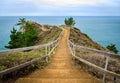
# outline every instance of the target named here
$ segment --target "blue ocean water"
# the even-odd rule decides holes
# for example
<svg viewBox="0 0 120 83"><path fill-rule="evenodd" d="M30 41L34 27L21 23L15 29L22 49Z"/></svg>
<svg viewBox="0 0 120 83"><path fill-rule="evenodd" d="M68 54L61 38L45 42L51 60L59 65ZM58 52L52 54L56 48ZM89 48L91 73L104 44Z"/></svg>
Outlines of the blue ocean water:
<svg viewBox="0 0 120 83"><path fill-rule="evenodd" d="M97 42L103 46L106 46L112 43L115 44L116 44L117 49L119 50L119 55L120 53L120 17L118 16L97 16L99 17L95 16L73 16L73 18L74 18L76 22L75 26L81 30L83 32L88 34L93 40ZM15 24L18 22L19 18L23 18L23 17L27 19L27 20L31 20L37 22L41 24L57 25L61 25L64 24L64 19L68 17L66 16L0 16L0 50L5 50L4 46L8 44L10 32ZM17 28L19 27L14 26Z"/></svg>

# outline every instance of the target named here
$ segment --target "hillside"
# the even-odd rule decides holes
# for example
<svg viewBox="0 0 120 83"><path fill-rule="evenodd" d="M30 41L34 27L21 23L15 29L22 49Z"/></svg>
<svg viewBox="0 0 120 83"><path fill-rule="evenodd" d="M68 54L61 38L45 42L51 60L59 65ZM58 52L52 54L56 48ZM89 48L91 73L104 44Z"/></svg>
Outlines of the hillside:
<svg viewBox="0 0 120 83"><path fill-rule="evenodd" d="M41 55L37 55L37 51L33 50L26 52L19 52L13 53L9 53L3 56L0 56L0 71L6 69L20 64L31 60L40 56ZM38 39L36 41L35 45L47 44L49 42L56 40L60 34L62 30L63 29L61 29L56 26L42 25L39 24L34 22L30 22L32 23L30 24L34 26L36 31L37 31L38 35ZM38 53L40 53L45 52L43 49L41 52ZM42 30L44 27L44 31Z"/></svg>
<svg viewBox="0 0 120 83"><path fill-rule="evenodd" d="M89 36L84 33L82 33L79 29L75 28L71 28L70 31L70 40L76 44L77 45L79 45L92 48L104 51L108 51L108 49L104 47L103 47L95 42L90 38L89 37ZM91 50L86 50L81 48L77 48L76 51L76 56L77 56L89 62L98 66L102 68L106 67L105 66L106 57L102 54L95 52L89 51ZM120 60L119 58L109 57L108 65L107 66L107 70L114 72L118 74L120 74L120 69L119 71L120 67ZM76 60L76 61L81 67L82 68L89 73L94 76L100 79L102 79L103 75L103 72L101 72L95 69L96 68L91 68L91 67L83 63L79 62ZM113 83L114 81L114 77L112 77L108 75L105 79L106 83L109 83L107 82Z"/></svg>
<svg viewBox="0 0 120 83"><path fill-rule="evenodd" d="M74 27L75 28L71 28L70 31L70 40L77 45L79 45L92 48L100 50L102 50L109 51L104 47L103 47L97 43L92 40L87 34L83 33L78 29Z"/></svg>
<svg viewBox="0 0 120 83"><path fill-rule="evenodd" d="M46 48L42 47L42 48L35 49L26 51L20 52L7 53L1 56L0 57L0 71L2 71L9 68L14 67L27 62L33 60L37 59L37 58L45 55L46 53ZM29 21L30 25L34 26L35 29L38 35L38 39L36 40L34 45L37 46L35 45L47 44L49 42L56 40L59 36L62 30L61 28L60 30L60 28L56 26L44 25L39 24L35 22L30 22ZM1 78L5 79L3 83L6 83L7 80L7 83L14 83L14 80L18 78L19 77L23 76L30 73L31 72L37 69L39 69L43 68L48 64L44 58L43 60L41 60L30 65L25 67L26 68L22 68L11 73L5 75ZM23 34L25 30L26 32L26 29L20 29L20 30ZM52 45L51 47L53 47ZM0 82L1 83L1 79Z"/></svg>
<svg viewBox="0 0 120 83"><path fill-rule="evenodd" d="M31 25L34 26L38 34L38 39L36 40L36 44L35 45L43 44L47 43L51 41L53 41L57 38L58 38L59 35L62 30L61 28L60 30L60 28L56 26L46 25L42 25L35 22L30 22Z"/></svg>

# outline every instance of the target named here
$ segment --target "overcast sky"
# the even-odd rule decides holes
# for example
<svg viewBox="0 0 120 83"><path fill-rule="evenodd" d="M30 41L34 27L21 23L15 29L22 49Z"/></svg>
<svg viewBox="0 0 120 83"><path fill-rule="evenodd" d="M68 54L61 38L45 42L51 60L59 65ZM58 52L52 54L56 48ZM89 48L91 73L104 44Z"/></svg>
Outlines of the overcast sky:
<svg viewBox="0 0 120 83"><path fill-rule="evenodd" d="M0 0L0 16L120 16L120 0Z"/></svg>

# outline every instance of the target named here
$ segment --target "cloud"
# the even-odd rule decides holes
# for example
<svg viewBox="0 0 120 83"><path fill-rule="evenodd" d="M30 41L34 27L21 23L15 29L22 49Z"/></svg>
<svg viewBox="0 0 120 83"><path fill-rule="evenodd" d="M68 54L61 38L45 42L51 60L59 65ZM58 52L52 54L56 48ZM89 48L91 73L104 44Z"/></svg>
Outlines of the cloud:
<svg viewBox="0 0 120 83"><path fill-rule="evenodd" d="M87 5L96 5L97 4L106 2L106 0L20 0L22 1L36 4L41 5L54 6L74 6Z"/></svg>
<svg viewBox="0 0 120 83"><path fill-rule="evenodd" d="M117 15L120 16L120 0L1 0L0 7L0 16L9 15L7 16L12 15L17 15L21 16L24 15L28 16L31 15L36 16L34 15L49 16L56 16L54 15L60 16L64 16L65 14L65 16L69 15L72 16L76 15L80 16L79 15L83 16L85 15L89 16L90 15L94 16L95 15L100 15L98 16L103 15L101 16L105 15L109 15L108 16L112 15L117 16Z"/></svg>

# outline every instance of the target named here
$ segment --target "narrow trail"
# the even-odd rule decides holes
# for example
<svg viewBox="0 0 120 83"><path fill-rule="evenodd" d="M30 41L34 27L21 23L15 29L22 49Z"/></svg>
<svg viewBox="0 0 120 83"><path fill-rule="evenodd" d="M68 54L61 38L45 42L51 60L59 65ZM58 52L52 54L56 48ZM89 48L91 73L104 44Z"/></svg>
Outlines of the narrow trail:
<svg viewBox="0 0 120 83"><path fill-rule="evenodd" d="M55 54L53 56L50 62L47 67L46 67L43 69L39 70L39 69L35 71L29 75L25 77L21 78L20 78L15 82L18 83L100 83L99 81L87 73L82 70L83 69L78 68L78 66L76 66L72 60L72 57L70 53L69 49L67 45L67 38L69 34L69 32L68 28L66 29L64 29L63 37L61 39Z"/></svg>

